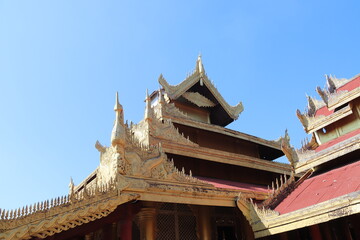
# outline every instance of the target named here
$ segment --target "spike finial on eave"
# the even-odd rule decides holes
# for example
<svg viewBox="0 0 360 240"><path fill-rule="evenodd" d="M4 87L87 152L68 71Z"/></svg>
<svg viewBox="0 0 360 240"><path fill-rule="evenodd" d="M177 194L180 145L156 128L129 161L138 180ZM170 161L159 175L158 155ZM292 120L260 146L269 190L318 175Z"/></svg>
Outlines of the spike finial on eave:
<svg viewBox="0 0 360 240"><path fill-rule="evenodd" d="M111 137L111 143L113 146L118 145L125 145L125 129L123 113L123 108L121 104L119 103L118 92L116 92L116 98L115 102L114 111L116 112L116 116L112 132Z"/></svg>
<svg viewBox="0 0 360 240"><path fill-rule="evenodd" d="M324 89L325 90L321 89L322 88L318 86L316 89L317 92L323 101L327 104L328 104L329 97L329 93L328 90Z"/></svg>
<svg viewBox="0 0 360 240"><path fill-rule="evenodd" d="M164 96L162 92L161 87L158 91L158 96L159 94L158 99L158 103L163 104L165 101Z"/></svg>
<svg viewBox="0 0 360 240"><path fill-rule="evenodd" d="M288 133L288 131L286 128L285 132L284 137L281 138L281 149L287 158L293 168L295 168L295 165L299 160L298 156L294 148L290 143L290 137Z"/></svg>
<svg viewBox="0 0 360 240"><path fill-rule="evenodd" d="M118 92L116 92L116 97L115 102L114 111L123 111L123 108L121 104L119 103Z"/></svg>
<svg viewBox="0 0 360 240"><path fill-rule="evenodd" d="M201 55L199 54L196 64L196 70L199 74L200 72L201 79L200 77L200 82L201 86L203 84L202 82L202 78L205 74L205 70L203 65Z"/></svg>
<svg viewBox="0 0 360 240"><path fill-rule="evenodd" d="M146 102L145 110L144 119L147 120L151 120L151 101L150 97L148 93L148 89L146 89L146 93L145 104Z"/></svg>

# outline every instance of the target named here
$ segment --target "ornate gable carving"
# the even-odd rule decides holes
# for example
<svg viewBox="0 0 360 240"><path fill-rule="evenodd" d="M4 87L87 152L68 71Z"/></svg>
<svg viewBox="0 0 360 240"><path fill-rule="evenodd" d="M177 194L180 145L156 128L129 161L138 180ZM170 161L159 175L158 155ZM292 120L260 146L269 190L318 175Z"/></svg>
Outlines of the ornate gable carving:
<svg viewBox="0 0 360 240"><path fill-rule="evenodd" d="M130 128L127 124L124 124L122 119L115 121L113 129L126 133L116 138L112 137L112 146L108 147L103 147L98 141L95 146L100 152L100 165L97 172L97 179L98 183L106 182L112 179L119 179L123 186L122 189L131 186L131 182L127 182L126 176L141 178L151 178L165 180L178 181L192 183L200 181L177 170L172 161L168 160L166 155L162 150L160 142L164 140L176 142L180 144L195 146L199 146L181 135L173 125L170 120L162 120L154 117L153 109L149 103L149 98L147 98L145 113L145 119L138 124L130 124ZM117 120L119 115L117 111Z"/></svg>
<svg viewBox="0 0 360 240"><path fill-rule="evenodd" d="M189 90L194 85L199 82L201 86L206 86L208 89L231 118L235 120L243 110L243 106L241 102L234 106L230 106L224 99L213 84L208 78L205 72L200 56L199 55L196 65L195 70L183 81L180 84L173 86L168 83L161 74L158 80L160 84L164 89L166 93L170 99L177 99ZM194 100L197 101L199 100Z"/></svg>
<svg viewBox="0 0 360 240"><path fill-rule="evenodd" d="M210 100L204 96L200 94L197 92L185 92L185 93L181 95L186 99L199 107L213 107L217 104L214 103Z"/></svg>
<svg viewBox="0 0 360 240"><path fill-rule="evenodd" d="M330 75L325 75L326 77L327 86L323 89L319 87L315 88L317 92L321 98L321 101L311 97L307 97L308 99L308 105L307 110L303 114L297 109L297 115L302 124L307 132L311 132L323 127L327 122L333 120L332 118L331 116L335 114L333 113L328 116L316 115L316 111L324 107L329 108L327 109L332 110L360 96L360 85L354 88L350 91L345 89L341 90L344 85L353 81L359 81L359 75L356 76L350 79L338 79ZM339 118L337 117L332 117L334 118Z"/></svg>
<svg viewBox="0 0 360 240"><path fill-rule="evenodd" d="M49 200L32 205L13 211L0 211L0 239L29 239L35 237L42 239L58 233L95 220L107 216L116 209L116 207L124 203L137 199L139 196L135 194L124 194L119 192L116 185L116 181L112 180L106 184L89 187L85 186L82 191L75 192L72 184L70 184L70 195Z"/></svg>

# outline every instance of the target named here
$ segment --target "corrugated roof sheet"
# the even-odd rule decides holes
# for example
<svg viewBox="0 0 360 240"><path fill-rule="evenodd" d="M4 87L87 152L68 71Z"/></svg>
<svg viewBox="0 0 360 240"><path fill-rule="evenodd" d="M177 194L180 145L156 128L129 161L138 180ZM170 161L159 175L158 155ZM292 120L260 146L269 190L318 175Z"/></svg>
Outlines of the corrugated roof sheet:
<svg viewBox="0 0 360 240"><path fill-rule="evenodd" d="M199 177L197 176L195 177L205 182L213 185L214 187L227 189L255 191L256 192L267 193L268 191L267 187L257 185L253 184L237 182L233 181L218 179L211 178L205 177Z"/></svg>
<svg viewBox="0 0 360 240"><path fill-rule="evenodd" d="M360 190L360 161L356 162L307 179L301 184L288 196L274 209L281 214L288 213L300 209L311 206L316 204Z"/></svg>

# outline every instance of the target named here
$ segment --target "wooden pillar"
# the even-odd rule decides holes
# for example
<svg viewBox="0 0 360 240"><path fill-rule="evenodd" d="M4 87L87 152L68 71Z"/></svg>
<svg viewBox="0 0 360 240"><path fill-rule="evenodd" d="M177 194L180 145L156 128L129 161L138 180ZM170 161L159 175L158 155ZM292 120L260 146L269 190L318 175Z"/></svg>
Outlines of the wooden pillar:
<svg viewBox="0 0 360 240"><path fill-rule="evenodd" d="M111 240L113 239L112 234L112 224L106 224L103 228L103 233L104 239L108 239Z"/></svg>
<svg viewBox="0 0 360 240"><path fill-rule="evenodd" d="M85 240L93 240L93 233L90 233L88 234L85 235Z"/></svg>
<svg viewBox="0 0 360 240"><path fill-rule="evenodd" d="M352 227L352 231L354 236L354 239L360 239L360 215L358 214L353 215L349 216L350 223Z"/></svg>
<svg viewBox="0 0 360 240"><path fill-rule="evenodd" d="M340 223L338 229L339 227L340 233L341 234L343 239L346 240L352 240L352 239L349 227L348 218L346 217L342 218L340 218L339 221Z"/></svg>
<svg viewBox="0 0 360 240"><path fill-rule="evenodd" d="M210 211L209 207L205 206L199 206L197 220L197 229L200 239L205 240L211 240L211 218Z"/></svg>
<svg viewBox="0 0 360 240"><path fill-rule="evenodd" d="M156 238L156 209L152 207L143 207L138 214L140 228L140 232L141 240L155 240Z"/></svg>
<svg viewBox="0 0 360 240"><path fill-rule="evenodd" d="M132 240L132 216L129 214L127 214L126 218L120 221L120 239L123 240Z"/></svg>
<svg viewBox="0 0 360 240"><path fill-rule="evenodd" d="M236 228L240 230L240 233L238 230L237 233L238 235L247 240L253 240L255 239L253 230L250 224L246 218L242 213L241 211L238 211L239 215L238 215L240 219L240 223L236 224Z"/></svg>
<svg viewBox="0 0 360 240"><path fill-rule="evenodd" d="M279 234L279 239L282 240L288 240L288 237L287 232L284 232ZM311 239L314 240L316 239Z"/></svg>
<svg viewBox="0 0 360 240"><path fill-rule="evenodd" d="M111 234L112 238L110 239L114 240L118 240L119 238L118 239L117 228L117 222L113 222L111 225L111 228L112 232Z"/></svg>
<svg viewBox="0 0 360 240"><path fill-rule="evenodd" d="M321 229L324 237L324 239L328 240L332 240L331 227L330 227L328 222L324 222L326 223L322 223L320 226Z"/></svg>
<svg viewBox="0 0 360 240"><path fill-rule="evenodd" d="M311 235L311 239L314 240L322 240L322 237L319 226L318 224L314 225L313 225L309 227L310 233Z"/></svg>

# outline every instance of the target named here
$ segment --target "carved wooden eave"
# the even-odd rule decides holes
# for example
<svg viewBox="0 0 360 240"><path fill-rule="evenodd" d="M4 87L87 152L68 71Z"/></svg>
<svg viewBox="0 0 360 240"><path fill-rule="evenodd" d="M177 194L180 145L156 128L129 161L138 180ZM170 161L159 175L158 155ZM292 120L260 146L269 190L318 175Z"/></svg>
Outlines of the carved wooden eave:
<svg viewBox="0 0 360 240"><path fill-rule="evenodd" d="M352 108L351 104L327 116L322 115L316 116L307 116L306 114L302 114L298 111L297 110L297 115L300 120L302 123L306 132L308 133L312 133L328 125L346 117L352 114Z"/></svg>
<svg viewBox="0 0 360 240"><path fill-rule="evenodd" d="M320 100L317 99L309 96L307 96L308 104L306 112L307 117L308 116L314 116L317 110L318 110L326 105L324 101Z"/></svg>
<svg viewBox="0 0 360 240"><path fill-rule="evenodd" d="M315 150L307 149L306 150L306 146L300 149L296 149L290 145L290 141L286 141L286 136L282 142L282 150L293 168L296 174L298 174L320 165L327 162L352 152L360 148L360 134L350 137L350 138L321 151L316 152Z"/></svg>
<svg viewBox="0 0 360 240"><path fill-rule="evenodd" d="M316 116L316 114L317 110L321 109L321 108L326 106L325 102L316 99L309 96L307 96L308 104L306 111L303 113L299 110L296 111L296 114L303 126L306 132L309 133L309 132L317 122L322 120L324 116Z"/></svg>
<svg viewBox="0 0 360 240"><path fill-rule="evenodd" d="M144 120L137 124L131 124L130 132L141 142L145 142L142 140L148 138L151 144L157 144L167 142L174 142L181 145L186 145L196 147L199 145L191 141L182 134L180 134L178 130L172 123L171 119L164 119L162 120L158 118L153 118L150 123L148 123ZM145 127L148 124L149 128Z"/></svg>
<svg viewBox="0 0 360 240"><path fill-rule="evenodd" d="M334 109L343 105L359 97L360 95L360 86L359 86L355 88L350 91L344 90L339 90L341 87L355 80L360 77L360 74L350 79L337 79L337 78L330 75L331 76L326 76L327 82L327 87L324 89L319 88L321 87L317 87L317 91L323 100L326 104L329 110L334 110Z"/></svg>
<svg viewBox="0 0 360 240"><path fill-rule="evenodd" d="M292 169L290 165L282 163L269 161L265 161L261 159L241 154L232 153L224 151L212 149L204 147L199 147L195 148L184 146L179 146L177 143L163 143L162 148L168 153L197 158L211 161L216 162L251 168L261 170L272 172L280 174L290 174Z"/></svg>
<svg viewBox="0 0 360 240"><path fill-rule="evenodd" d="M306 112L302 113L297 109L297 115L299 119L304 127L307 133L311 133L320 129L327 125L332 123L351 114L351 106L348 105L329 115L330 116L317 115L316 112L320 109L326 107L328 111L332 111L337 108L349 103L353 100L360 97L360 86L353 88L350 91L346 90L341 90L341 87L353 81L359 82L360 74L350 79L338 79L332 76L326 76L327 82L327 87L323 89L319 87L315 88L322 100L318 100L314 98L308 96L308 106Z"/></svg>
<svg viewBox="0 0 360 240"><path fill-rule="evenodd" d="M186 92L181 95L190 102L191 102L199 107L214 107L216 104L209 99L197 92Z"/></svg>
<svg viewBox="0 0 360 240"><path fill-rule="evenodd" d="M162 136L153 134L154 142L156 142L162 139L167 141L162 141L162 146L166 153L180 154L192 157L191 153L202 159L227 163L254 168L259 168L259 169L272 171L278 173L290 172L290 165L278 163L277 162L267 163L263 160L246 156L239 154L230 154L226 152L201 147L187 138L185 138L182 134L180 135L176 128L176 133L171 137L167 134L162 134ZM224 135L258 144L262 146L281 151L281 144L280 140L272 141L267 140L216 125L200 122L187 118L185 114L180 111L173 103L166 103L164 104L158 104L154 106L154 114L158 119L151 122L155 122L161 120L165 125L175 123ZM162 132L162 130L156 130L155 131ZM210 152L214 155L209 154ZM187 147L182 145L187 145Z"/></svg>
<svg viewBox="0 0 360 240"><path fill-rule="evenodd" d="M257 206L262 207L266 209L275 209L275 207L291 193L300 183L301 180L301 182L305 179L304 175L299 181L295 182L295 176L294 172L291 172L291 174L288 179L288 177L284 173L283 177L281 174L279 178L276 178L275 182L272 182L271 190L268 198L260 204ZM307 177L309 175L306 175L306 179Z"/></svg>
<svg viewBox="0 0 360 240"><path fill-rule="evenodd" d="M295 163L295 172L300 173L312 168L314 168L322 164L330 161L352 152L360 148L360 134L358 134L334 145L321 151L317 152L313 150L296 150L296 154L299 160Z"/></svg>
<svg viewBox="0 0 360 240"><path fill-rule="evenodd" d="M133 194L120 193L116 187L115 181L102 186L97 186L94 190L88 189L82 192L73 192L67 196L46 201L25 207L16 211L0 211L1 215L0 220L0 239L8 240L15 239L45 238L80 225L105 217L115 210L117 206L137 199L139 195Z"/></svg>
<svg viewBox="0 0 360 240"><path fill-rule="evenodd" d="M222 204L229 205L234 205L233 201L238 191L229 190L216 188L212 185L202 181L192 176L191 170L187 175L184 170L180 171L175 167L173 161L168 160L165 152L167 152L166 147L172 144L181 147L194 150L199 149L198 145L192 142L179 133L170 120L157 117L156 108L151 107L148 100L147 101L144 120L137 124L124 125L123 120L114 123L119 125L119 129L125 133L124 140L117 139L115 144L109 147L104 147L99 143L97 143L100 154L100 165L92 181L100 184L113 178L117 179L119 190L125 193L134 193L139 194L139 200L152 201L158 200L172 202L184 202L196 204L206 203L210 205ZM250 191L243 190L244 194L249 194L253 196L257 199L264 199L266 195L262 192ZM86 184L91 186L91 182Z"/></svg>
<svg viewBox="0 0 360 240"><path fill-rule="evenodd" d="M255 204L252 199L245 196L244 194L240 193L237 198L236 202L237 206L243 213L246 218L250 224L261 221L259 214L269 216L276 216L280 214L273 210L282 201L298 186L313 173L313 170L310 170L304 174L296 181L294 172L291 172L291 174L288 178L284 173L284 176L280 175L272 185L267 198L263 201L261 203Z"/></svg>
<svg viewBox="0 0 360 240"><path fill-rule="evenodd" d="M205 100L203 95L199 98L200 97L193 94L195 93L185 93L193 86L198 83L202 86L206 86L216 100L226 112L230 118L234 120L238 118L239 114L244 110L243 106L241 102L234 106L230 106L224 99L217 89L213 84L208 78L206 74L200 58L199 58L196 65L194 72L190 75L183 81L179 84L174 86L169 84L161 74L158 80L161 86L163 87L168 98L172 100L176 100L177 99L185 94L184 98L191 99L189 100L199 106L211 107L217 104L210 101L209 99Z"/></svg>
<svg viewBox="0 0 360 240"><path fill-rule="evenodd" d="M272 210L256 207L258 206L245 197L238 197L237 204L238 208L242 211L249 222L254 232L255 238L259 238L293 230L329 221L335 219L359 213L360 211L360 191L359 191L348 194L304 208L288 213L280 215L278 212Z"/></svg>
<svg viewBox="0 0 360 240"><path fill-rule="evenodd" d="M298 155L296 151L292 145L290 143L290 135L289 137L288 132L286 129L284 137L280 137L279 141L281 145L281 149L287 158L287 159L290 163L293 170L295 168L295 164L299 161Z"/></svg>
<svg viewBox="0 0 360 240"><path fill-rule="evenodd" d="M139 200L146 201L152 201L176 203L191 204L200 205L221 206L234 207L236 196L241 192L245 197L252 198L259 200L263 200L268 197L266 192L249 190L243 189L243 190L220 188L215 187L212 185L204 182L202 183L183 183L176 181L168 181L152 179L147 179L131 177L128 177L127 180L133 183L123 190L124 192L135 193L139 194Z"/></svg>
<svg viewBox="0 0 360 240"><path fill-rule="evenodd" d="M170 115L164 115L164 117L171 119L173 123L175 123L188 126L198 128L207 131L218 133L239 139L248 141L272 148L274 149L281 150L281 143L277 140L268 140L264 139L244 133L240 132L230 129L215 125L196 121L189 119L182 118L181 115L176 115L178 116L168 114ZM185 113L180 113L183 114Z"/></svg>

